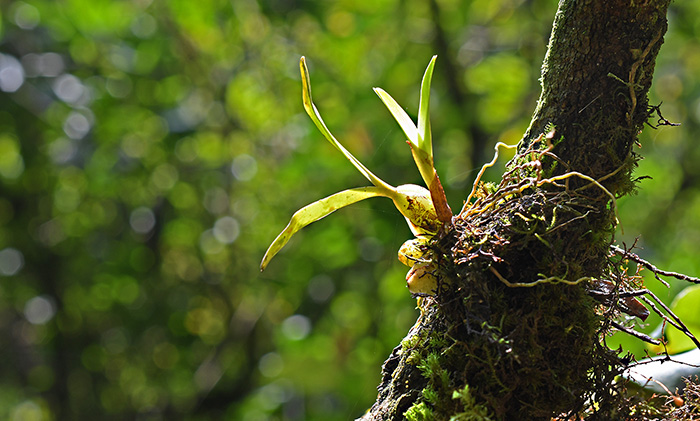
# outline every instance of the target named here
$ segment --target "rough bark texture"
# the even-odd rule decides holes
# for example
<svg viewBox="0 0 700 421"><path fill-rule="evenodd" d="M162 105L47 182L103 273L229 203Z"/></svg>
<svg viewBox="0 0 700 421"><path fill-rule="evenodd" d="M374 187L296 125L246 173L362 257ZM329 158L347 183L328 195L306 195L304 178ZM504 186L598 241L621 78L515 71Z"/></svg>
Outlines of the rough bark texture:
<svg viewBox="0 0 700 421"><path fill-rule="evenodd" d="M439 419L546 419L579 415L592 419L628 418L631 403L611 384L626 362L602 344L600 338L610 326L605 312L587 295L593 281L609 278L610 264L608 252L616 222L612 195L620 197L634 189L631 173L637 162L632 149L649 114L648 95L656 58L667 26L666 11L669 1L567 0L560 2L542 72L542 94L530 126L500 186L480 189L475 205L455 218L454 223L434 244L443 282L437 296L420 300L421 316L411 331L385 362L377 401L361 420ZM547 140L542 135L554 126L556 133Z"/></svg>
<svg viewBox="0 0 700 421"><path fill-rule="evenodd" d="M554 23L552 37L542 68L542 92L538 106L525 138L531 140L543 132L546 125L552 123L557 127L557 134L565 138L557 154L569 162L573 170L580 170L597 179L610 173L628 161L632 145L648 116L647 94L652 82L655 60L667 28L666 11L670 1L561 1ZM629 179L629 174L621 174L622 178Z"/></svg>

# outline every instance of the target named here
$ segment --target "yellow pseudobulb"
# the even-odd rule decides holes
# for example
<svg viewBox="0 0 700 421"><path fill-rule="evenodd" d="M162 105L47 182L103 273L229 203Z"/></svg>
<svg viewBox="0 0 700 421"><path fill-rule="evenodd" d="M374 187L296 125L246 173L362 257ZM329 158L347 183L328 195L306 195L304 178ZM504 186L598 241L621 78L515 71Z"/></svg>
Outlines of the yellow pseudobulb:
<svg viewBox="0 0 700 421"><path fill-rule="evenodd" d="M413 294L424 296L429 295L434 295L437 293L438 283L438 279L436 276L437 266L434 262L430 261L428 262L416 262L407 274L406 278L408 290Z"/></svg>
<svg viewBox="0 0 700 421"><path fill-rule="evenodd" d="M431 248L429 247L430 237L426 236L419 236L403 243L399 251L398 256L399 261L411 268L406 276L407 286L410 292L415 295L422 296L435 295L437 291L438 285L437 271L438 267L433 258L434 254Z"/></svg>
<svg viewBox="0 0 700 421"><path fill-rule="evenodd" d="M396 207L404 216L407 220L410 228L414 235L429 234L434 234L438 232L441 223L438 219L431 197L429 190L421 186L410 184L398 186L391 197Z"/></svg>
<svg viewBox="0 0 700 421"><path fill-rule="evenodd" d="M398 260L407 266L412 267L416 262L429 260L431 251L428 245L431 238L424 236L419 236L403 243L398 252ZM428 256L428 259L424 258Z"/></svg>

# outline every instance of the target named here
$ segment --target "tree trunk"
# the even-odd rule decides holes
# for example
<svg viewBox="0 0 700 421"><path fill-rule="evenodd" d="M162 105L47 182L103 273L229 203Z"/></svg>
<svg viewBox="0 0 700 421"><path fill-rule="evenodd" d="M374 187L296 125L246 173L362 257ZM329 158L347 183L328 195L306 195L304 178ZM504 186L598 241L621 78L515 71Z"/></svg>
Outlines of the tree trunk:
<svg viewBox="0 0 700 421"><path fill-rule="evenodd" d="M500 186L479 186L473 202L454 219L454 223L434 244L440 269L441 288L434 297L420 298L421 317L385 363L377 401L361 420L442 419L547 419L582 414L591 419L614 419L628 415L632 404L612 381L625 367L625 360L605 346L602 340L620 304L607 302L605 308L588 294L601 282L611 282L619 273L608 253L617 221L615 199L634 189L632 174L637 158L632 149L650 113L647 94L651 84L655 61L667 27L666 12L669 1L561 0L542 69L542 93L530 126L518 147L516 157L508 163Z"/></svg>

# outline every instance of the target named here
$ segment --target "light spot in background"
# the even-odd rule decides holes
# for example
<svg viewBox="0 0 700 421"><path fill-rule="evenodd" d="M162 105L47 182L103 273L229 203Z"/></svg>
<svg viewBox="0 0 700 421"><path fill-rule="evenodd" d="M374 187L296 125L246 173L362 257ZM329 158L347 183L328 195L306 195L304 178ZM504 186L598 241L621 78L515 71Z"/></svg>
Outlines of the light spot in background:
<svg viewBox="0 0 700 421"><path fill-rule="evenodd" d="M178 170L172 165L167 163L164 163L155 168L151 176L151 182L158 188L164 191L170 190L175 185L179 178Z"/></svg>
<svg viewBox="0 0 700 421"><path fill-rule="evenodd" d="M149 208L145 207L140 207L133 210L130 215L129 222L133 230L137 233L141 234L145 234L149 232L154 228L156 221L155 215Z"/></svg>
<svg viewBox="0 0 700 421"><path fill-rule="evenodd" d="M57 97L66 103L73 104L77 103L86 92L86 88L77 77L69 74L65 74L56 78L52 86L52 88Z"/></svg>
<svg viewBox="0 0 700 421"><path fill-rule="evenodd" d="M134 49L125 45L113 45L108 54L109 61L117 68L125 72L130 72L133 66L134 57L135 53Z"/></svg>
<svg viewBox="0 0 700 421"><path fill-rule="evenodd" d="M310 280L307 288L309 295L314 302L321 303L325 302L335 293L335 287L332 279L327 275L320 274L314 277Z"/></svg>
<svg viewBox="0 0 700 421"><path fill-rule="evenodd" d="M194 91L179 103L178 107L172 110L167 111L164 115L167 121L168 126L172 132L183 132L194 128L202 122L207 115L211 100L210 95L204 91Z"/></svg>
<svg viewBox="0 0 700 421"><path fill-rule="evenodd" d="M66 238L66 235L59 220L55 219L52 219L37 227L35 235L38 240L44 244L48 246L54 246L62 241Z"/></svg>
<svg viewBox="0 0 700 421"><path fill-rule="evenodd" d="M127 76L120 77L111 77L107 79L105 83L105 87L107 91L112 97L119 98L124 98L130 94L132 90L133 86L131 79Z"/></svg>
<svg viewBox="0 0 700 421"><path fill-rule="evenodd" d="M24 264L24 260L23 256L21 252L13 248L6 248L0 251L0 275L6 276L10 276L14 275L22 268Z"/></svg>
<svg viewBox="0 0 700 421"><path fill-rule="evenodd" d="M271 352L262 356L258 364L258 368L263 376L270 378L280 375L284 367L284 363L280 355L274 352Z"/></svg>
<svg viewBox="0 0 700 421"><path fill-rule="evenodd" d="M149 38L154 35L157 29L157 25L156 21L153 16L147 13L142 13L132 20L132 23L130 28L133 34L138 37L144 39Z"/></svg>
<svg viewBox="0 0 700 421"><path fill-rule="evenodd" d="M48 152L52 161L56 164L65 164L71 161L76 155L78 151L77 145L73 140L62 137L52 142L48 147Z"/></svg>
<svg viewBox="0 0 700 421"><path fill-rule="evenodd" d="M232 212L237 216L239 221L242 221L244 225L250 224L255 219L258 214L260 205L258 197L248 194L237 194L233 199L235 200L232 205Z"/></svg>
<svg viewBox="0 0 700 421"><path fill-rule="evenodd" d="M359 250L361 255L363 259L369 262L375 262L380 260L383 256L384 247L381 242L377 239L373 237L366 237L361 239L359 243Z"/></svg>
<svg viewBox="0 0 700 421"><path fill-rule="evenodd" d="M125 350L129 343L125 329L122 327L116 327L102 333L101 338L101 343L105 350L110 354L117 354L122 352Z"/></svg>
<svg viewBox="0 0 700 421"><path fill-rule="evenodd" d="M73 139L80 139L84 137L89 131L91 127L91 123L89 119L82 113L76 111L72 111L68 116L65 122L64 121L63 129L67 136Z"/></svg>
<svg viewBox="0 0 700 421"><path fill-rule="evenodd" d="M53 198L53 205L56 210L62 213L69 213L75 210L81 202L82 195L81 193L81 189L77 186L66 183L63 184L54 191Z"/></svg>
<svg viewBox="0 0 700 421"><path fill-rule="evenodd" d="M212 345L221 342L226 332L226 325L222 314L215 309L208 307L197 307L188 311L185 317L184 324L187 331L200 337L204 343Z"/></svg>
<svg viewBox="0 0 700 421"><path fill-rule="evenodd" d="M41 59L41 55L34 53L30 53L21 57L21 63L25 72L25 77L36 77L42 74L41 70L42 66Z"/></svg>
<svg viewBox="0 0 700 421"><path fill-rule="evenodd" d="M31 5L24 2L17 2L14 7L14 21L16 25L22 29L27 30L31 30L37 27L40 22L40 15L39 10L35 7Z"/></svg>
<svg viewBox="0 0 700 421"><path fill-rule="evenodd" d="M12 410L10 416L10 421L40 421L49 419L49 415L33 400L26 400L15 406Z"/></svg>
<svg viewBox="0 0 700 421"><path fill-rule="evenodd" d="M213 232L214 235L217 240L224 244L230 244L234 242L238 237L240 233L240 227L238 221L232 217L226 216L217 220L214 225Z"/></svg>
<svg viewBox="0 0 700 421"><path fill-rule="evenodd" d="M289 380L285 379L280 379L272 383L266 385L262 387L257 391L258 395L258 402L261 408L270 411L278 407L282 404L289 401L294 395L293 386Z"/></svg>
<svg viewBox="0 0 700 421"><path fill-rule="evenodd" d="M235 178L240 181L248 181L252 179L257 172L257 163L255 159L251 156L247 154L241 154L234 158L231 166L231 170Z"/></svg>
<svg viewBox="0 0 700 421"><path fill-rule="evenodd" d="M10 179L16 179L23 173L25 168L23 158L20 152L19 144L15 138L7 134L0 133L0 176Z"/></svg>
<svg viewBox="0 0 700 421"><path fill-rule="evenodd" d="M27 375L27 381L29 385L39 391L44 392L48 391L55 383L55 375L54 371L49 365L39 364L30 369Z"/></svg>
<svg viewBox="0 0 700 421"><path fill-rule="evenodd" d="M160 368L166 370L172 369L175 365L179 359L179 353L178 348L174 345L168 342L164 342L154 347L153 352L153 360L156 365Z"/></svg>
<svg viewBox="0 0 700 421"><path fill-rule="evenodd" d="M294 340L301 340L308 336L311 330L311 322L308 317L301 315L293 315L284 320L281 326L282 333L289 339Z"/></svg>
<svg viewBox="0 0 700 421"><path fill-rule="evenodd" d="M207 190L205 194L203 203L206 209L212 214L220 214L227 211L229 206L229 199L228 195L225 190L219 187L214 187L214 188Z"/></svg>
<svg viewBox="0 0 700 421"><path fill-rule="evenodd" d="M36 296L26 302L24 309L25 318L32 324L37 325L41 325L46 323L54 317L56 311L54 302L50 297L44 296Z"/></svg>
<svg viewBox="0 0 700 421"><path fill-rule="evenodd" d="M149 150L149 144L141 137L133 133L125 135L122 139L121 144L121 149L124 154L128 157L138 159L143 157Z"/></svg>
<svg viewBox="0 0 700 421"><path fill-rule="evenodd" d="M204 253L209 254L216 254L222 251L224 248L223 244L217 240L213 233L213 230L210 229L203 232L200 236L199 242L200 248Z"/></svg>
<svg viewBox="0 0 700 421"><path fill-rule="evenodd" d="M351 13L339 10L330 14L327 19L327 28L335 35L342 37L347 37L353 34L356 27L355 16Z"/></svg>
<svg viewBox="0 0 700 421"><path fill-rule="evenodd" d="M59 54L50 52L41 55L42 65L42 75L48 77L55 77L59 75L64 71L65 65L63 59Z"/></svg>
<svg viewBox="0 0 700 421"><path fill-rule="evenodd" d="M697 101L696 99L694 110L695 111L693 116L695 117L696 122L700 122L700 97Z"/></svg>
<svg viewBox="0 0 700 421"><path fill-rule="evenodd" d="M40 76L49 77L56 77L63 73L65 67L64 65L63 58L57 53L50 52L42 54L30 53L23 56L22 55L21 62L27 77L36 77Z"/></svg>
<svg viewBox="0 0 700 421"><path fill-rule="evenodd" d="M17 59L11 56L0 54L0 90L7 92L14 92L18 90L24 82L24 78L25 76L23 67Z"/></svg>
<svg viewBox="0 0 700 421"><path fill-rule="evenodd" d="M673 102L677 100L681 96L684 91L684 87L682 79L680 78L678 74L668 73L656 77L654 81L654 89L658 94L660 98L664 98L664 101Z"/></svg>

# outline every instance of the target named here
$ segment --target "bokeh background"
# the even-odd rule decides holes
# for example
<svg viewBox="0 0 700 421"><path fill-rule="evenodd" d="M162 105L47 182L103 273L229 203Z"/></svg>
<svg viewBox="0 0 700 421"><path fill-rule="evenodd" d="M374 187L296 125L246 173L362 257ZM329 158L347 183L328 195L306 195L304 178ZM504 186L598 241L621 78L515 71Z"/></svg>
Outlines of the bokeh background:
<svg viewBox="0 0 700 421"><path fill-rule="evenodd" d="M298 60L304 54L310 66L315 101L333 132L358 158L391 184L418 183L419 177L399 129L370 88L380 85L415 115L420 79L431 55L439 54L433 85L432 119L437 167L454 211L459 209L478 166L490 159L494 142L517 143L528 124L539 93L538 76L557 3L552 0L197 0L25 0L0 3L0 420L165 419L212 420L346 420L361 415L374 401L382 363L413 323L418 312L404 285L405 268L395 258L398 247L411 233L388 199L369 200L338 212L300 232L261 275L257 267L266 248L298 208L343 189L367 184L360 174L317 133L301 107ZM673 2L670 13L670 29L660 55L651 97L669 120L683 123L680 127L647 128L641 137L642 160L638 174L654 177L641 183L640 193L619 203L625 242L639 238L640 254L666 269L699 275L700 209L700 149L697 145L700 120L700 2ZM673 281L670 290L649 279L648 284L669 304L686 285ZM643 356L644 344L625 336L609 340ZM691 290L683 300L693 303L687 316L694 324L700 299ZM680 339L669 338L676 350L688 349ZM654 330L660 321L651 317L645 329Z"/></svg>

